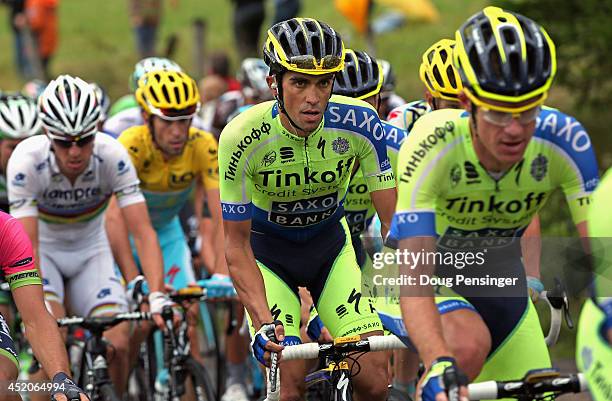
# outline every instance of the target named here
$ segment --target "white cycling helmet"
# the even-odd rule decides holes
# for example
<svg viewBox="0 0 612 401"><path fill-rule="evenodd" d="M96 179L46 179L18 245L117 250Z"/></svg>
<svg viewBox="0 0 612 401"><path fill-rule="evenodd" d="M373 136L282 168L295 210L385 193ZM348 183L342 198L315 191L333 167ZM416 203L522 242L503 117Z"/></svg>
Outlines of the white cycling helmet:
<svg viewBox="0 0 612 401"><path fill-rule="evenodd" d="M153 71L161 70L183 72L182 68L175 62L167 58L155 57L149 57L139 61L134 67L134 71L130 77L129 85L131 92L135 92L138 87L138 83L141 77Z"/></svg>
<svg viewBox="0 0 612 401"><path fill-rule="evenodd" d="M38 100L38 107L43 126L51 136L71 136L76 137L87 136L95 133L101 110L95 90L91 85L80 78L67 75L61 75L49 83Z"/></svg>
<svg viewBox="0 0 612 401"><path fill-rule="evenodd" d="M40 133L41 125L41 121L39 117L36 102L29 97L19 94L3 94L0 98L0 138L23 139Z"/></svg>
<svg viewBox="0 0 612 401"><path fill-rule="evenodd" d="M100 120L104 121L107 119L111 104L110 98L104 89L98 84L94 82L90 84L94 89L101 109L100 114Z"/></svg>
<svg viewBox="0 0 612 401"><path fill-rule="evenodd" d="M242 61L240 69L238 73L238 79L241 83L244 92L250 90L253 92L251 97L256 97L262 100L272 99L272 94L267 84L266 78L269 74L269 68L265 63L263 59L255 58L247 58Z"/></svg>

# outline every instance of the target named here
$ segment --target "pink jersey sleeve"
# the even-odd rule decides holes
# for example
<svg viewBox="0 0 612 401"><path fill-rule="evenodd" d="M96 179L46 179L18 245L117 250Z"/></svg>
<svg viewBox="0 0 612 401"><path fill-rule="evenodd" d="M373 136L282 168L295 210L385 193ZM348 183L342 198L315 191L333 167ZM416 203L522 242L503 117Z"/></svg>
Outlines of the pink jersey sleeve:
<svg viewBox="0 0 612 401"><path fill-rule="evenodd" d="M10 290L27 285L42 285L38 271L35 266L34 262L31 242L19 221L6 213L0 211L0 264L6 280L12 289Z"/></svg>

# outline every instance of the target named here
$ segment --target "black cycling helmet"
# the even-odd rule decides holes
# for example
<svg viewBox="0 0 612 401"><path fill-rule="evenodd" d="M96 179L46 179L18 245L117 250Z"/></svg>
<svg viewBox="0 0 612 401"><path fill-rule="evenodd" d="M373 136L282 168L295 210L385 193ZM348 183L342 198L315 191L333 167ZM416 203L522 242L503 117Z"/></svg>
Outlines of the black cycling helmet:
<svg viewBox="0 0 612 401"><path fill-rule="evenodd" d="M520 109L525 109L544 102L556 72L556 60L555 45L543 28L532 20L517 13L490 6L468 19L455 34L456 44L454 55L455 65L459 71L467 94L473 101L475 96L505 102L516 103L531 99L535 100Z"/></svg>
<svg viewBox="0 0 612 401"><path fill-rule="evenodd" d="M327 24L308 18L294 18L274 24L267 32L267 39L263 47L264 61L270 68L270 74L281 73L288 70L313 75L319 75L341 71L343 67L344 51L344 46L339 34Z"/></svg>
<svg viewBox="0 0 612 401"><path fill-rule="evenodd" d="M383 82L383 76L382 69L378 62L365 52L347 49L345 53L344 64L344 68L341 73L338 73L336 77L333 92L334 94L346 96L359 99L365 99L380 92Z"/></svg>

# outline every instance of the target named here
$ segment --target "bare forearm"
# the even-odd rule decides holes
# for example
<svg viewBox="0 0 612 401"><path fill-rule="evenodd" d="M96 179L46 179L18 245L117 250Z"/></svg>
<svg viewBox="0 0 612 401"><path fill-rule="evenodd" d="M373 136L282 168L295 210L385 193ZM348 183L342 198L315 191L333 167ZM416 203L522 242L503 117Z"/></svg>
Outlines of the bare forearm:
<svg viewBox="0 0 612 401"><path fill-rule="evenodd" d="M106 230L113 256L118 265L124 279L129 282L130 281L139 274L139 272L133 257L127 228L123 219L119 214L118 218L107 213L105 224Z"/></svg>
<svg viewBox="0 0 612 401"><path fill-rule="evenodd" d="M263 278L251 250L243 247L231 247L226 250L227 265L235 288L241 301L247 310L255 328L259 328L264 323L272 321L272 316L267 303Z"/></svg>
<svg viewBox="0 0 612 401"><path fill-rule="evenodd" d="M134 240L138 255L140 260L143 273L146 279L151 292L159 291L163 291L164 287L163 266L163 257L159 246L158 245L158 239L156 233L153 229L149 229L134 236Z"/></svg>
<svg viewBox="0 0 612 401"><path fill-rule="evenodd" d="M381 234L383 239L385 239L391 227L391 221L393 217L397 198L396 191L395 189L385 189L387 190L382 190L371 192L370 195L375 207L381 223Z"/></svg>
<svg viewBox="0 0 612 401"><path fill-rule="evenodd" d="M539 216L536 215L527 228L521 239L521 245L523 257L523 262L525 269L526 275L538 278L541 278L540 269L541 245L541 233Z"/></svg>
<svg viewBox="0 0 612 401"><path fill-rule="evenodd" d="M429 285L420 285L420 275L433 276L436 266L422 263L415 266L405 265L400 265L400 272L412 278L414 284L402 288L400 302L403 319L412 342L416 347L421 358L426 366L430 366L432 362L440 356L451 355L450 350L443 337L441 319L435 303L433 288ZM435 252L435 239L428 237L417 237L400 241L399 249L415 254L423 252Z"/></svg>
<svg viewBox="0 0 612 401"><path fill-rule="evenodd" d="M31 344L34 354L43 367L49 378L51 378L60 371L69 374L70 371L64 342L58 327L54 318L45 310L38 314L37 318L25 323L25 333L29 343Z"/></svg>

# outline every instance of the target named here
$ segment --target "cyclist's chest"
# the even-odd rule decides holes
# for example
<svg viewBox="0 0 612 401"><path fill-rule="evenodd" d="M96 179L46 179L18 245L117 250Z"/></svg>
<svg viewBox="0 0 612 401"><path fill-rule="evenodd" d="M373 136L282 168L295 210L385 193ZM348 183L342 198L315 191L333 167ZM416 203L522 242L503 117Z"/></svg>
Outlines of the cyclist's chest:
<svg viewBox="0 0 612 401"><path fill-rule="evenodd" d="M182 190L190 187L197 175L193 160L193 151L184 152L180 157L165 160L159 155L152 155L144 160L137 172L139 180L141 181L141 187L145 190L160 192L170 192Z"/></svg>
<svg viewBox="0 0 612 401"><path fill-rule="evenodd" d="M345 193L349 183L353 166L356 159L356 150L348 137L340 135L321 135L303 140L292 140L279 137L279 141L273 141L261 149L250 159L249 164L252 169L252 190L259 196L276 200L284 200L311 198L323 195Z"/></svg>

